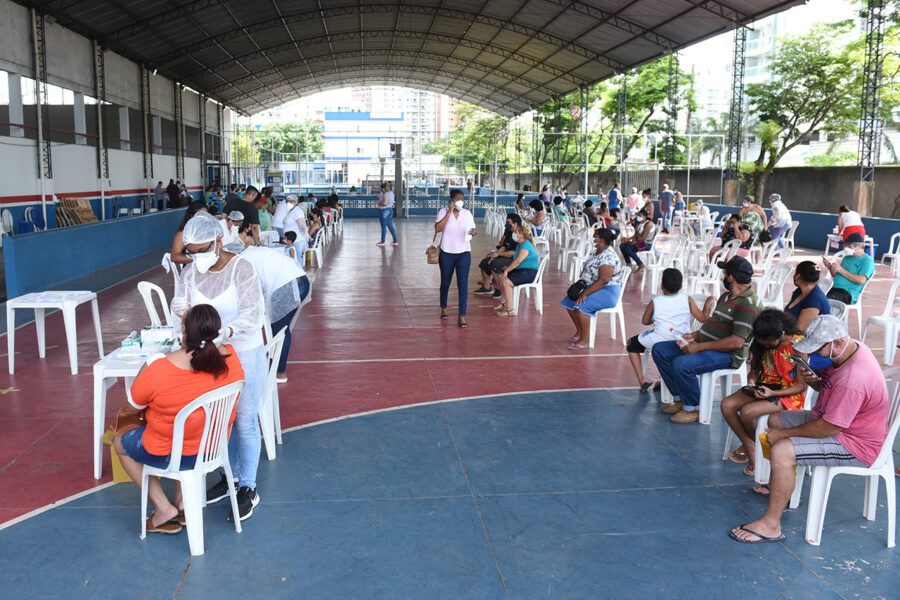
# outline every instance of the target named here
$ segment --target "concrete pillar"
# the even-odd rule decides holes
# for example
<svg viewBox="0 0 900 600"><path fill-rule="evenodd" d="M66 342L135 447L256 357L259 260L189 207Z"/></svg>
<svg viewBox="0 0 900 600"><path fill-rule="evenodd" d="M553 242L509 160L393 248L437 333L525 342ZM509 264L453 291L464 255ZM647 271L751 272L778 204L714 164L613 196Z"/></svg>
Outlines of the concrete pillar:
<svg viewBox="0 0 900 600"><path fill-rule="evenodd" d="M157 151L161 153L162 149L162 139L163 141L161 126L161 117L157 116L152 116L152 128L153 132L152 137L156 150L151 146L151 152Z"/></svg>
<svg viewBox="0 0 900 600"><path fill-rule="evenodd" d="M121 149L126 151L131 149L131 145L128 141L130 138L130 133L129 110L127 107L119 107L119 134Z"/></svg>
<svg viewBox="0 0 900 600"><path fill-rule="evenodd" d="M855 181L853 189L853 205L858 213L862 216L871 216L872 212L875 192L874 181Z"/></svg>
<svg viewBox="0 0 900 600"><path fill-rule="evenodd" d="M723 201L726 206L739 206L741 183L739 180L726 180L724 183L724 194Z"/></svg>
<svg viewBox="0 0 900 600"><path fill-rule="evenodd" d="M74 119L75 143L81 145L86 145L86 140L85 134L86 132L85 107L84 100L84 94L77 91L74 95Z"/></svg>
<svg viewBox="0 0 900 600"><path fill-rule="evenodd" d="M9 109L9 122L24 124L23 103L21 89L21 77L18 73L8 72ZM10 126L10 137L24 137L24 128L17 126Z"/></svg>

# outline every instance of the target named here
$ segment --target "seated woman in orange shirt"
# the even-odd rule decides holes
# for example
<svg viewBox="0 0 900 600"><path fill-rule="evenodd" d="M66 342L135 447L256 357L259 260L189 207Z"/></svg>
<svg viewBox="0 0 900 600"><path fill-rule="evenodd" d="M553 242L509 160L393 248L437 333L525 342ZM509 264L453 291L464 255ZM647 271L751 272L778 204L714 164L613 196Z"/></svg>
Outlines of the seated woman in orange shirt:
<svg viewBox="0 0 900 600"><path fill-rule="evenodd" d="M219 348L212 342L219 334L221 320L215 308L207 304L193 306L184 316L182 331L182 348L167 355L158 354L150 357L135 379L131 388L129 402L137 409L144 410L147 424L116 437L114 443L122 465L134 482L141 485L143 464L166 469L170 458L175 417L182 408L203 394L237 381L244 380L244 373L236 354L230 345ZM185 521L180 486L177 481L173 502L167 498L157 478L149 478L148 496L156 509L147 521L147 531L171 534L180 532ZM196 459L205 419L201 411L197 411L185 422L181 464L181 470L193 468ZM230 416L229 428L235 417L234 410Z"/></svg>

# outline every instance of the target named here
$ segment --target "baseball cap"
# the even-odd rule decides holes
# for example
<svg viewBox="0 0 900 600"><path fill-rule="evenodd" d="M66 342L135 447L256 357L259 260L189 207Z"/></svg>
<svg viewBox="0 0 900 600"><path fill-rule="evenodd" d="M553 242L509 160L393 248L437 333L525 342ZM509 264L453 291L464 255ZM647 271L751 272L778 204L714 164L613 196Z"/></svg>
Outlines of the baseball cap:
<svg viewBox="0 0 900 600"><path fill-rule="evenodd" d="M738 256L734 256L726 262L720 261L716 264L719 268L724 270L729 274L735 277L738 282L742 284L746 284L751 282L754 271L752 266L745 258Z"/></svg>
<svg viewBox="0 0 900 600"><path fill-rule="evenodd" d="M864 243L864 238L862 234L856 233L852 233L845 238L844 243L845 245L849 244L860 243Z"/></svg>
<svg viewBox="0 0 900 600"><path fill-rule="evenodd" d="M845 338L848 334L848 329L843 320L833 315L821 315L814 318L807 327L805 337L793 344L793 348L799 352L806 354L815 352L825 345L838 339Z"/></svg>

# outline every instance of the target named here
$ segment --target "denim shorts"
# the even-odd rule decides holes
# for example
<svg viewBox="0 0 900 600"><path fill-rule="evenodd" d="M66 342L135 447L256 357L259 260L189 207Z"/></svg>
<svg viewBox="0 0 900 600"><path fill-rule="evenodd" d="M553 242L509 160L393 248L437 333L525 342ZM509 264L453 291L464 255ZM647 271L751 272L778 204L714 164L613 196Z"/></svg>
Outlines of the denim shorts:
<svg viewBox="0 0 900 600"><path fill-rule="evenodd" d="M533 283L537 274L537 269L526 269L518 268L520 269L515 269L507 273L507 277L513 284L515 286L526 284Z"/></svg>
<svg viewBox="0 0 900 600"><path fill-rule="evenodd" d="M147 426L142 426L127 432L121 438L121 443L129 457L138 462L159 469L166 469L170 460L170 455L157 455L147 452L143 445L142 436ZM181 465L180 469L185 470L193 468L197 455L182 456Z"/></svg>
<svg viewBox="0 0 900 600"><path fill-rule="evenodd" d="M617 286L607 285L599 290L588 295L582 304L578 305L567 297L564 297L560 304L569 310L577 310L589 316L593 316L599 310L615 307L618 301L622 290L621 286Z"/></svg>

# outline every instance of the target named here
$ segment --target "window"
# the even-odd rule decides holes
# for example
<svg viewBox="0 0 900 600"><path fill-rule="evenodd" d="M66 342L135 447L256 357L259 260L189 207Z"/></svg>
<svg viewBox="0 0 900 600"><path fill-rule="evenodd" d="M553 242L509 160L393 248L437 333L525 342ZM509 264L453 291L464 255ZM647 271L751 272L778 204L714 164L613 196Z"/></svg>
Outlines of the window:
<svg viewBox="0 0 900 600"><path fill-rule="evenodd" d="M6 71L0 70L0 105L9 105L9 96L8 79L8 75Z"/></svg>

